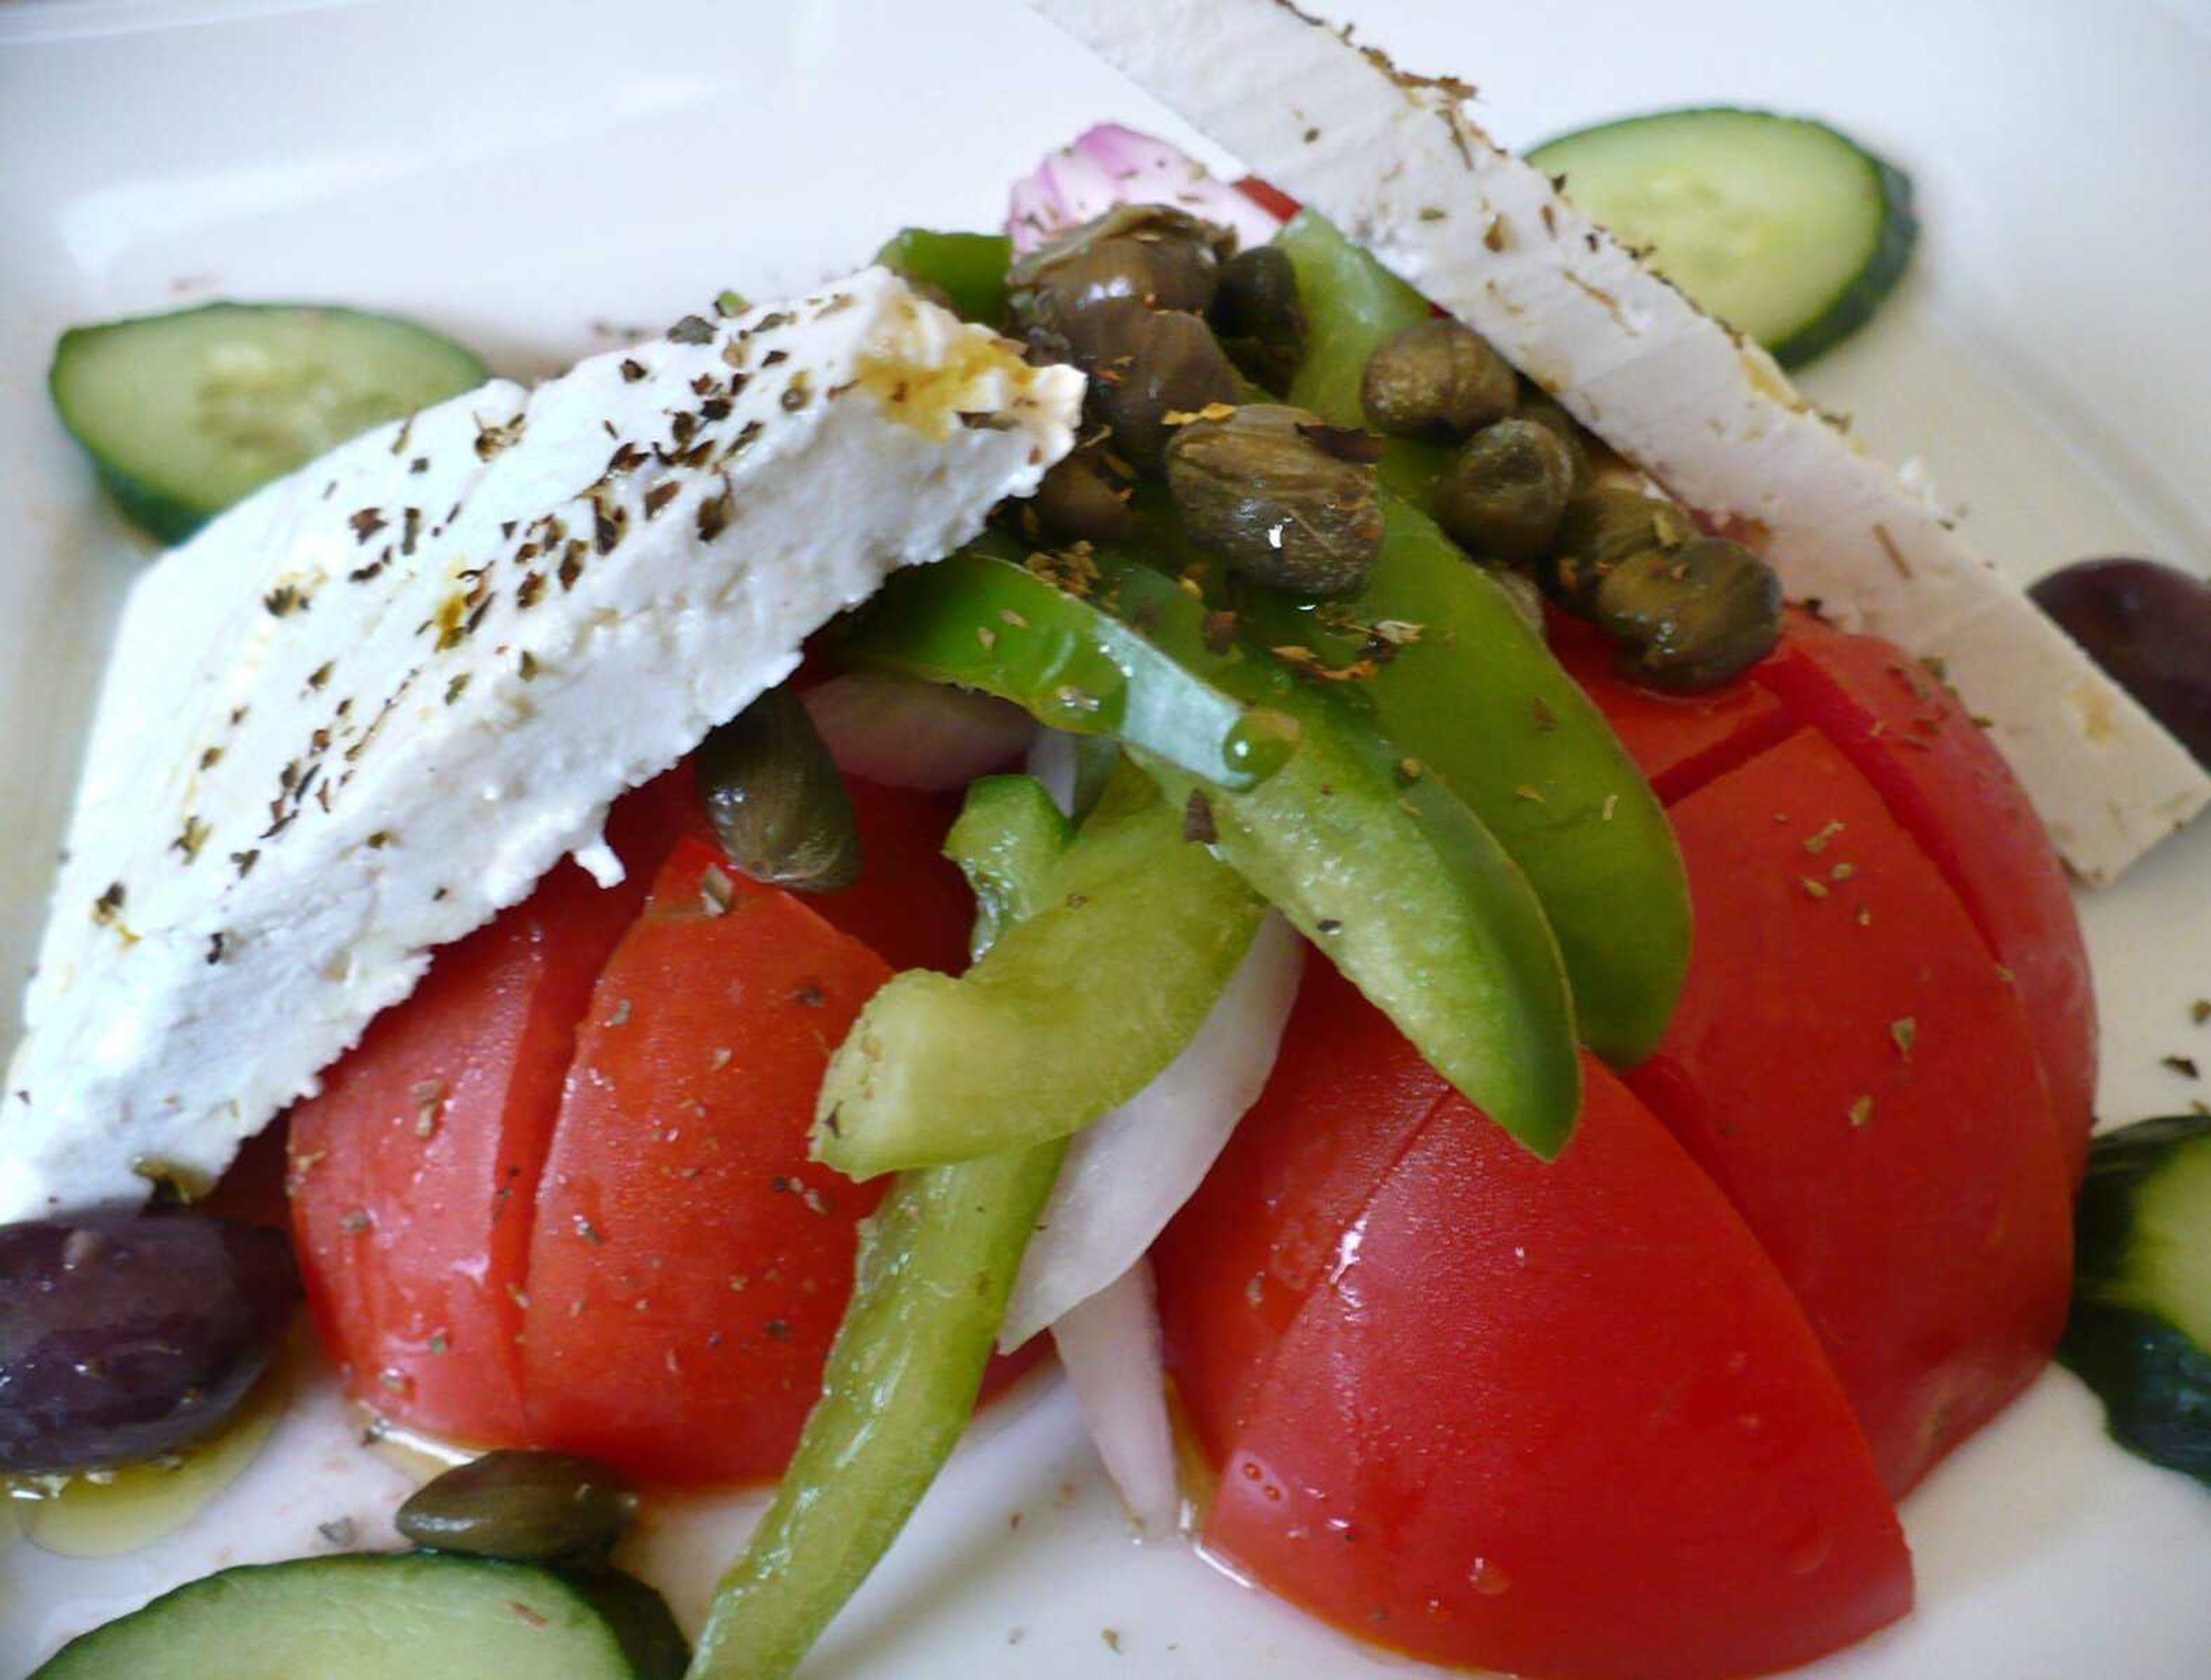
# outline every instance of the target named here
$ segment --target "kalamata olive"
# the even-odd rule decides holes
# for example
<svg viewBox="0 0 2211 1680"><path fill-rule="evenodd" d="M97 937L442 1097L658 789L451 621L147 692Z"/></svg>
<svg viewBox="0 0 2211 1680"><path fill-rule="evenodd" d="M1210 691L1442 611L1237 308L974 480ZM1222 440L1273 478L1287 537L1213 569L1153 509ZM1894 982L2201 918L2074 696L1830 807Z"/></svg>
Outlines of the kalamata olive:
<svg viewBox="0 0 2211 1680"><path fill-rule="evenodd" d="M2140 559L2114 558L2078 562L2044 578L2031 591L2035 599L2108 675L2143 706L2205 766L2211 768L2211 583L2171 566Z"/></svg>
<svg viewBox="0 0 2211 1680"><path fill-rule="evenodd" d="M1513 563L1533 561L1550 545L1569 499L1572 476L1572 458L1553 430L1536 422L1515 418L1485 427L1456 452L1436 484L1435 514L1439 523L1462 545L1475 555Z"/></svg>
<svg viewBox="0 0 2211 1680"><path fill-rule="evenodd" d="M1008 277L1015 318L1021 325L1040 324L1064 331L1076 315L1103 302L1128 299L1149 308L1202 312L1213 300L1221 263L1235 245L1233 233L1171 206L1126 203L1052 239L1014 263Z"/></svg>
<svg viewBox="0 0 2211 1680"><path fill-rule="evenodd" d="M696 774L708 817L733 864L754 879L803 892L830 892L851 885L858 876L862 856L852 807L840 773L797 697L779 688L761 695L736 719L711 732L696 752Z"/></svg>
<svg viewBox="0 0 2211 1680"><path fill-rule="evenodd" d="M1573 464L1572 491L1578 496L1592 486L1593 472L1587 435L1582 427L1556 399L1531 381L1521 380L1516 417L1542 425L1554 431L1566 446Z"/></svg>
<svg viewBox="0 0 2211 1680"><path fill-rule="evenodd" d="M1596 616L1597 590L1608 572L1632 555L1652 549L1664 554L1682 546L1698 535L1692 519L1676 503L1622 488L1605 486L1575 496L1567 505L1548 551L1537 562L1536 574L1546 592L1563 609L1585 619Z"/></svg>
<svg viewBox="0 0 2211 1680"><path fill-rule="evenodd" d="M1623 560L1605 575L1596 591L1597 623L1620 647L1624 669L1637 681L1669 692L1697 692L1721 686L1765 657L1778 640L1783 594L1778 577L1759 555L1741 543L1725 538L1699 537L1667 553L1646 549Z"/></svg>
<svg viewBox="0 0 2211 1680"><path fill-rule="evenodd" d="M1199 413L1212 405L1234 403L1239 389L1236 373L1203 320L1188 312L1149 310L1130 300L1118 300L1087 311L1074 324L1075 356L1090 377L1086 412L1111 430L1110 446L1117 454L1147 471L1158 469L1174 426L1168 415Z"/></svg>
<svg viewBox="0 0 2211 1680"><path fill-rule="evenodd" d="M1134 521L1128 503L1131 483L1105 450L1094 446L1075 449L1046 472L1029 503L1047 534L1065 541L1112 542L1126 536Z"/></svg>
<svg viewBox="0 0 2211 1680"><path fill-rule="evenodd" d="M1287 254L1274 246L1257 246L1239 252L1222 266L1208 318L1225 352L1240 370L1262 386L1275 391L1287 391L1303 358L1309 326L1293 266Z"/></svg>
<svg viewBox="0 0 2211 1680"><path fill-rule="evenodd" d="M1513 369L1476 332L1454 318L1437 317L1403 328L1384 341L1370 356L1361 376L1361 401L1368 420L1378 428L1396 434L1456 440L1513 413L1518 399L1518 379Z"/></svg>
<svg viewBox="0 0 2211 1680"><path fill-rule="evenodd" d="M270 1361L301 1292L289 1245L281 1232L197 1214L108 1211L0 1228L0 1472L63 1472L106 1467L162 1456L210 1434L226 1421Z"/></svg>
<svg viewBox="0 0 2211 1680"><path fill-rule="evenodd" d="M400 1507L394 1519L400 1534L421 1547L519 1562L542 1562L604 1556L633 1515L636 1500L614 1472L589 1459L551 1451L507 1449L490 1453L433 1478Z"/></svg>
<svg viewBox="0 0 2211 1680"><path fill-rule="evenodd" d="M1374 467L1324 446L1336 434L1310 413L1287 405L1251 403L1222 418L1195 421L1181 428L1167 447L1166 468L1168 488L1188 536L1245 575L1303 594L1326 595L1355 590L1364 580L1379 552L1384 522L1376 497Z"/></svg>

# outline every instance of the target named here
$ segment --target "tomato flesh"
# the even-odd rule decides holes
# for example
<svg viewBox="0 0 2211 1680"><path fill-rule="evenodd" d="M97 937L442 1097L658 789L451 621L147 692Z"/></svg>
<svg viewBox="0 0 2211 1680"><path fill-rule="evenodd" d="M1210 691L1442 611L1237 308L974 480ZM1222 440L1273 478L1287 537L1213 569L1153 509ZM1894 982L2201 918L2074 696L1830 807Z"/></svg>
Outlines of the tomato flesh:
<svg viewBox="0 0 2211 1680"><path fill-rule="evenodd" d="M1290 1325L1226 1453L1204 1542L1234 1567L1362 1636L1431 1660L1584 1680L1663 1680L1763 1671L1807 1659L1863 1635L1909 1608L1910 1567L1897 1524L1841 1392L1792 1299L1735 1214L1657 1122L1593 1060L1580 1131L1556 1164L1537 1162L1422 1066L1392 1075L1396 1103L1428 1110L1414 1139L1332 1240L1327 1271ZM1364 1130L1367 1107L1317 1091L1247 1119L1260 1143L1324 1125ZM1161 1291L1178 1380L1205 1382L1188 1356L1213 1325L1189 1314L1187 1291ZM1209 1229L1195 1204L1180 1231L1184 1262L1202 1261Z"/></svg>
<svg viewBox="0 0 2211 1680"><path fill-rule="evenodd" d="M1754 672L1759 688L1778 697L1795 715L1823 731L1876 789L1959 896L2025 1009L2063 1155L2075 1183L2085 1166L2097 1075L2097 1022L2087 956L2065 875L2042 824L1997 749L1935 677L1884 640L1838 633L1798 615L1779 654Z"/></svg>
<svg viewBox="0 0 2211 1680"><path fill-rule="evenodd" d="M530 1242L532 1198L555 1122L577 1023L598 970L644 900L644 876L603 891L572 864L560 864L530 899L439 954L410 999L373 1022L359 1046L326 1074L321 1094L293 1109L289 1140L294 1230L312 1309L349 1389L381 1410L427 1434L480 1447L526 1443L529 1432L522 1397L519 1292Z"/></svg>
<svg viewBox="0 0 2211 1680"><path fill-rule="evenodd" d="M646 1479L734 1483L778 1473L817 1392L822 1361L842 1312L859 1220L880 1194L807 1162L806 1133L826 1060L870 994L893 971L872 950L834 929L794 895L752 883L728 869L718 848L686 840L663 865L645 908L599 974L578 1040L558 1130L542 1179L528 1268L524 1371L536 1443L593 1457Z"/></svg>
<svg viewBox="0 0 2211 1680"><path fill-rule="evenodd" d="M1337 1240L1416 1134L1437 1098L1419 1052L1325 961L1307 961L1270 1080L1196 1194L1162 1236L1154 1252L1163 1316L1177 1336L1173 1355L1186 1410L1202 1444L1217 1461L1245 1424L1250 1401L1270 1370L1279 1341L1333 1259Z"/></svg>
<svg viewBox="0 0 2211 1680"><path fill-rule="evenodd" d="M1806 731L1673 807L1698 922L1695 953L1684 998L1660 1050L1629 1079L1740 1207L1821 1335L1890 1487L1899 1494L2028 1382L2046 1361L2063 1319L2071 1265L2069 1196L2024 1016L1954 894L1872 788L1822 736Z"/></svg>

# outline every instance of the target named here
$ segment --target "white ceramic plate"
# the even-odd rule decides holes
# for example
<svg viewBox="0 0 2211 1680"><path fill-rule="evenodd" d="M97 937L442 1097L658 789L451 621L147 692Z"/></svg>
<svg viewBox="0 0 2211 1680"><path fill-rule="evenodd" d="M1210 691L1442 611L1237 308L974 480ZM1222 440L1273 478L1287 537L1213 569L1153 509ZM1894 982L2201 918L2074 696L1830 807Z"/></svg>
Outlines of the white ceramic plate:
<svg viewBox="0 0 2211 1680"><path fill-rule="evenodd" d="M15 841L0 854L0 973L27 965L110 625L144 551L103 505L45 404L42 375L54 337L70 323L221 296L331 299L418 314L484 349L503 373L551 371L633 323L660 326L726 283L765 296L853 264L898 224L993 225L1010 179L1092 119L1114 116L1189 141L1186 131L1009 0L460 4L451 0L17 0L0 12L0 455L11 543L0 561L0 780ZM2201 315L2211 237L2211 5L1878 0L1813 11L1744 0L1587 0L1572 9L1363 0L1344 8L1408 64L1475 79L1494 130L1516 142L1620 112L1715 99L1804 109L1835 118L1907 165L1920 184L1928 233L1915 276L1871 331L1815 367L1806 384L1887 455L1921 455L1983 543L2025 578L2084 554L2140 551L2197 565L2211 554L2211 338ZM808 1671L826 1676L1384 1675L1405 1672L1167 1547L1131 1546L1063 1391L1048 1381L996 1410ZM2105 1444L2084 1390L2055 1373L1907 1502L1922 1607L1906 1623L1809 1671L1826 1680L2043 1680L2087 1674L2197 1680L2211 1668L2211 1496ZM62 1638L209 1568L328 1547L317 1525L346 1517L373 1544L404 1483L357 1448L335 1398L312 1386L250 1472L181 1533L118 1558L87 1562L0 1537L0 1677L24 1673ZM2211 1050L2186 1004L2211 991L2211 822L2085 906L2107 1021L2104 1112L2119 1119L2179 1107L2196 1093L2158 1058ZM633 1557L694 1616L752 1507L662 1516Z"/></svg>

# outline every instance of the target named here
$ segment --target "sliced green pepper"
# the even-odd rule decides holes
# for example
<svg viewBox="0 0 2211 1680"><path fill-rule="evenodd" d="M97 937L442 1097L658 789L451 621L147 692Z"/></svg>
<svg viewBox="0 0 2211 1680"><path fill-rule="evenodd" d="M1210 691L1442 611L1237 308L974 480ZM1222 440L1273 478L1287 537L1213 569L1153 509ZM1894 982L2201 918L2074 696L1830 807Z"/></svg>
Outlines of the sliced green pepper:
<svg viewBox="0 0 2211 1680"><path fill-rule="evenodd" d="M923 969L902 973L874 995L830 1062L818 1100L814 1154L851 1179L960 1161L1070 1135L1140 1091L1181 1051L1202 1022L1255 935L1265 907L1233 869L1183 836L1183 816L1139 770L1124 767L1046 878L1046 901L997 934L990 949L958 979ZM986 876L1024 876L1023 859L978 859Z"/></svg>
<svg viewBox="0 0 2211 1680"><path fill-rule="evenodd" d="M1004 235L907 227L896 234L876 254L873 261L906 278L936 285L950 298L954 312L965 319L996 328L1005 320L1008 305L1007 276L1011 259L1011 241Z"/></svg>
<svg viewBox="0 0 2211 1680"><path fill-rule="evenodd" d="M887 1550L957 1443L973 1408L1021 1261L1058 1173L1067 1143L1056 1142L902 1175L863 1228L853 1294L827 1362L822 1389L772 1504L742 1556L720 1580L688 1680L784 1680ZM990 784L971 798L947 846L977 889L1015 919L1042 901L1067 829L1033 782L1034 795Z"/></svg>
<svg viewBox="0 0 2211 1680"><path fill-rule="evenodd" d="M1552 1156L1570 1136L1580 1099L1572 1007L1556 943L1528 882L1466 805L1436 779L1405 773L1395 754L1338 693L1303 682L1245 642L1184 585L1119 552L1096 550L1064 590L1027 570L1018 545L992 536L943 563L900 574L855 622L847 657L1002 695L1066 730L1117 735L1166 791L1195 833L1211 824L1221 857L1320 946L1459 1090L1535 1151ZM1057 677L1073 668L1106 701L1070 707Z"/></svg>
<svg viewBox="0 0 2211 1680"><path fill-rule="evenodd" d="M968 785L961 814L947 837L946 853L961 868L978 901L978 915L971 942L971 958L978 960L1018 921L1035 913L1052 866L1072 839L1073 829L1041 782L1029 775L999 775L980 779Z"/></svg>
<svg viewBox="0 0 2211 1680"><path fill-rule="evenodd" d="M1381 556L1356 598L1321 606L1256 591L1247 608L1261 641L1303 648L1337 670L1378 652L1372 670L1347 685L1386 737L1451 785L1484 821L1535 885L1565 955L1585 1041L1609 1061L1630 1066L1656 1048L1685 982L1692 924L1686 878L1670 827L1655 796L1597 711L1498 585L1421 512L1434 446L1393 439L1383 470L1400 492L1382 496L1388 525ZM1399 327L1427 317L1425 300L1324 222L1306 213L1279 236L1298 270L1311 324L1311 347L1292 395L1333 424L1360 424L1359 370L1375 345Z"/></svg>

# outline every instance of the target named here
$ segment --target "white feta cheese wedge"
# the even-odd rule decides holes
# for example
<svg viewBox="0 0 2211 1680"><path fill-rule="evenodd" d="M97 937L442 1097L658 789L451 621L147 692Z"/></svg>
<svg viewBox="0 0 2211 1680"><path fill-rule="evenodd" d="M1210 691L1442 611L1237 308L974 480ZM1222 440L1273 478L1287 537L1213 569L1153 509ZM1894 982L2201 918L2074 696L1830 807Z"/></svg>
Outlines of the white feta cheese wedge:
<svg viewBox="0 0 2211 1680"><path fill-rule="evenodd" d="M1692 506L1721 518L1774 563L1793 599L1814 598L1842 626L1883 635L1941 668L2015 767L2066 862L2087 882L2107 881L2211 800L2211 777L1924 500L1804 402L1766 354L1717 324L1559 195L1548 177L1496 144L1464 114L1464 84L1412 76L1284 0L1033 0L1033 4L1275 184L1325 215L1402 277L1475 328L1603 439Z"/></svg>
<svg viewBox="0 0 2211 1680"><path fill-rule="evenodd" d="M0 1222L145 1194L150 1180L205 1180L418 980L432 952L517 901L566 852L619 871L597 840L609 802L672 762L797 665L803 638L902 566L936 560L975 534L1001 497L1026 494L1071 446L1082 383L1072 369L1029 367L1015 345L918 300L895 276L871 269L815 295L718 323L691 317L657 342L591 360L532 392L497 382L360 438L241 504L153 568L126 618L18 1049L0 1096Z"/></svg>

